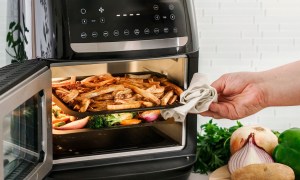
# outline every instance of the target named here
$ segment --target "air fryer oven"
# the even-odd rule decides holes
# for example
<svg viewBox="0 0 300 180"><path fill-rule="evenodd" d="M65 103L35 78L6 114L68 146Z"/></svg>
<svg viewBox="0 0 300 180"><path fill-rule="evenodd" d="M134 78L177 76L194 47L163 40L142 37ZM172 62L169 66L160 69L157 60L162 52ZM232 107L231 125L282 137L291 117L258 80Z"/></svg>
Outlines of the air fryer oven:
<svg viewBox="0 0 300 180"><path fill-rule="evenodd" d="M20 14L26 14L27 21L32 21L30 32L32 37L29 41L31 46L26 49L31 52L33 60L18 64L14 64L0 69L1 78L0 89L0 107L2 118L0 152L4 156L0 158L4 163L0 167L0 171L5 172L0 178L5 179L25 178L30 179L152 179L187 179L195 162L196 144L196 115L189 114L184 122L177 122L172 118L157 122L128 126L120 126L95 130L83 128L78 130L58 131L52 129L51 120L51 79L75 76L87 76L104 73L116 74L120 73L151 72L161 74L184 89L188 87L193 74L198 71L198 60L197 33L192 0L95 0L55 0L37 1L23 1L25 5ZM31 123L22 123L29 116L23 110L30 106L34 107L30 114L33 118ZM11 135L18 130L26 139ZM23 145L28 142L32 146ZM15 160L9 157L16 156ZM18 112L18 118L14 115ZM26 10L29 6L31 11ZM2 127L7 128L4 132Z"/></svg>

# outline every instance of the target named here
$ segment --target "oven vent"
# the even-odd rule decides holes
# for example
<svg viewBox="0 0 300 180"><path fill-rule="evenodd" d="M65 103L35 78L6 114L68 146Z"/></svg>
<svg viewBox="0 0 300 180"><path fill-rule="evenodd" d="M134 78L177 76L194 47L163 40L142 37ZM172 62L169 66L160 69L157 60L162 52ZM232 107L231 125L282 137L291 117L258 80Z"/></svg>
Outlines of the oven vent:
<svg viewBox="0 0 300 180"><path fill-rule="evenodd" d="M2 68L0 68L0 95L1 95L21 82L44 67L46 67L49 63L45 61L41 60L28 60L21 63L14 63L9 65Z"/></svg>

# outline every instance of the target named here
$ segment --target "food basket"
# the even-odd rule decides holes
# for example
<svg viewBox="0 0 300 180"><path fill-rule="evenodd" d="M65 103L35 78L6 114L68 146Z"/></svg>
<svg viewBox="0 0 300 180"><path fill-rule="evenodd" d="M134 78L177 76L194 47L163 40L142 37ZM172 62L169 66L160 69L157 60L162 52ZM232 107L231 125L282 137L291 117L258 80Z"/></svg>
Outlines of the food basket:
<svg viewBox="0 0 300 180"><path fill-rule="evenodd" d="M92 111L80 112L76 110L75 110L66 103L56 94L54 90L52 90L52 94L53 94L52 98L54 103L58 106L67 114L78 117L83 117L96 115L105 114L109 114L125 112L131 112L144 111L158 109L166 109L173 108L183 105L178 101L179 97L179 95L175 102L171 104L161 105L157 105L150 107L145 107L145 106L137 108L122 109L110 110ZM150 74L152 76L150 77L166 78L166 76L162 74L154 72L150 72L148 71L146 72L125 73L112 74L113 77L124 77L128 75L128 74L133 75L146 75ZM83 76L79 77L76 77L76 81L80 81L88 77L89 76ZM166 80L169 82L177 86L176 83L173 82L169 80Z"/></svg>

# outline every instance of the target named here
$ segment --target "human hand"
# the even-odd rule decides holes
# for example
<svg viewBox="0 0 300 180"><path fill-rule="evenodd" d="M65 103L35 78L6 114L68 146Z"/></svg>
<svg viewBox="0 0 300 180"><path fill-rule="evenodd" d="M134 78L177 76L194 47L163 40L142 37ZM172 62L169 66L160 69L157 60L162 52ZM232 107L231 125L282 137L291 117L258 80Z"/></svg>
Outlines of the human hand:
<svg viewBox="0 0 300 180"><path fill-rule="evenodd" d="M225 118L233 120L239 119L253 114L257 112L266 107L266 97L264 92L263 83L262 77L260 73L250 72L240 72L234 73L226 74L219 78L219 79L212 83L212 87L216 88L218 95L218 102L211 104L208 111L201 113L202 116L208 116L217 119Z"/></svg>

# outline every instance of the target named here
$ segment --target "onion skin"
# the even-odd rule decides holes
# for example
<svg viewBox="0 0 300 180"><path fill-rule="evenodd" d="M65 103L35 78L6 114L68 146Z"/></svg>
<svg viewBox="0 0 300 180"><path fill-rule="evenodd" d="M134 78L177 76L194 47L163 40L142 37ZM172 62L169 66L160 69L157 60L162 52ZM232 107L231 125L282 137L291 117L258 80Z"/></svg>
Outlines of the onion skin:
<svg viewBox="0 0 300 180"><path fill-rule="evenodd" d="M244 126L237 129L232 135L230 141L230 150L232 155L236 152L243 147L248 138L249 134L254 133L256 145L262 148L270 155L272 155L273 151L278 144L278 139L276 135L268 128L263 127L256 125L251 125L249 126Z"/></svg>
<svg viewBox="0 0 300 180"><path fill-rule="evenodd" d="M254 136L255 136L254 133L251 133L247 139L245 144L241 149L231 156L229 161L228 164L228 168L231 174L232 173L236 171L236 170L244 167L251 164L252 164L273 163L274 162L271 156L263 149L257 146L256 143Z"/></svg>

